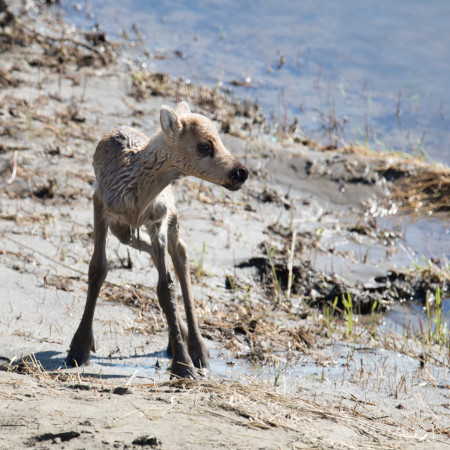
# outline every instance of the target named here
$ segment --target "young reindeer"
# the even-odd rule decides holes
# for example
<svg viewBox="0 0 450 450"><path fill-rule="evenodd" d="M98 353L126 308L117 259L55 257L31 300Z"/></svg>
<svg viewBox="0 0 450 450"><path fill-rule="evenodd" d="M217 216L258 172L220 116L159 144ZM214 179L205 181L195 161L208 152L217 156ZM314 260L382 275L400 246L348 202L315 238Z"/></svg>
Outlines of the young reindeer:
<svg viewBox="0 0 450 450"><path fill-rule="evenodd" d="M181 377L196 377L196 368L209 368L208 352L199 330L191 286L189 263L185 245L179 236L177 213L170 185L174 180L191 175L234 191L240 189L248 177L248 172L224 146L213 123L204 116L191 113L187 102L180 102L175 111L164 105L160 110L161 129L150 139L136 129L125 127L111 130L98 143L93 160L96 182L96 189L93 197L94 215L94 249L89 268L87 301L81 321L72 341L66 361L68 365L80 365L89 363L90 352L95 350L92 324L98 295L107 273L105 246L108 227L121 243L150 253L158 272L157 297L166 317L169 329L169 346L173 358L171 374ZM187 330L178 313L174 286L168 268L168 257L170 253L181 286L187 321ZM141 226L145 226L151 238L151 243L141 240L136 232Z"/></svg>

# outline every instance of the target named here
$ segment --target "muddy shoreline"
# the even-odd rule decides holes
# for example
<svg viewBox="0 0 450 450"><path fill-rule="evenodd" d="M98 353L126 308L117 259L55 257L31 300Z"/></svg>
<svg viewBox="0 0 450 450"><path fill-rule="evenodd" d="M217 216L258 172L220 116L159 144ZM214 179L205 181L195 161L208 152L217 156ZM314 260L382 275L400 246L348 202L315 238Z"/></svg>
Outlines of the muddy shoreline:
<svg viewBox="0 0 450 450"><path fill-rule="evenodd" d="M180 448L204 446L281 448L318 447L444 448L449 445L448 329L441 327L442 334L406 328L400 336L383 327L383 312L396 304L414 299L435 311L437 291L445 297L450 273L438 261L418 270L411 269L411 258L398 233L378 226L376 210L395 207L411 180L434 178L414 201L435 202L431 207L448 214L448 169L415 161L364 153L357 149L325 149L286 130L276 139L264 132L264 122L255 106L231 101L207 87L189 85L161 74L146 74L113 62L121 59L119 47L100 32L78 32L62 21L52 8L39 3L37 13L15 2L9 11L0 11L0 148L1 224L0 277L2 317L0 321L0 448L49 447L78 448L82 446ZM251 178L243 190L235 193L189 178L175 184L181 231L188 246L201 329L216 362L235 372L226 379L213 370L210 378L191 382L168 381L165 321L155 298L156 272L144 254L122 247L112 237L108 239L109 275L100 297L94 328L98 348L90 366L74 370L64 369L64 358L82 312L86 293L87 268L92 249L92 156L96 141L114 125L133 125L149 135L157 128L159 107L185 98L193 109L216 120L226 146L251 168Z"/></svg>

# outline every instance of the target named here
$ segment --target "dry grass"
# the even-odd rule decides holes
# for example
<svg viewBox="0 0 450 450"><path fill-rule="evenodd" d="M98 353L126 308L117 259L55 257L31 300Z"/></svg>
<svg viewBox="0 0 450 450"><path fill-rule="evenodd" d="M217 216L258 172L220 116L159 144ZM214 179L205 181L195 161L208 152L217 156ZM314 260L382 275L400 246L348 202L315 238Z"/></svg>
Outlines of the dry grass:
<svg viewBox="0 0 450 450"><path fill-rule="evenodd" d="M42 381L76 382L81 380L79 375L64 372L60 369L52 371L46 371L43 367L39 360L38 361L33 353L22 358L18 361L13 360L6 364L0 367L0 369L20 374L30 375Z"/></svg>
<svg viewBox="0 0 450 450"><path fill-rule="evenodd" d="M399 179L394 183L393 192L393 198L402 203L402 209L409 213L420 214L435 212L450 212L450 169L444 167L434 166L424 166L417 169L412 176Z"/></svg>
<svg viewBox="0 0 450 450"><path fill-rule="evenodd" d="M375 171L392 183L391 197L398 205L401 212L414 215L418 214L422 215L439 212L448 213L450 209L450 168L434 163L428 163L410 156L390 152L384 153L374 152L364 147L356 146L350 146L342 149L342 151L366 156L373 166Z"/></svg>
<svg viewBox="0 0 450 450"><path fill-rule="evenodd" d="M225 380L187 380L183 379L157 384L157 388L165 387L182 389L181 396L187 397L202 394L207 394L208 404L215 408L234 413L248 420L247 427L265 429L275 427L302 433L306 427L311 428L318 425L317 421L329 421L340 424L353 430L359 434L369 436L374 440L374 449L380 437L398 437L399 430L390 429L390 425L398 425L393 423L386 424L379 420L367 410L363 412L358 408L351 408L342 405L338 408L331 406L320 404L299 393L295 395L286 395L279 393L272 387L258 383L253 379L248 379L246 383L236 382ZM414 433L404 430L400 433L405 441L419 439Z"/></svg>
<svg viewBox="0 0 450 450"><path fill-rule="evenodd" d="M215 377L208 379L193 380L185 379L175 379L171 381L147 384L133 384L133 390L145 390L158 394L178 394L170 401L185 404L193 404L207 413L252 429L263 429L278 428L304 434L306 428L313 432L324 422L336 423L348 428L362 436L368 437L373 442L373 446L365 444L364 448L376 448L381 442L391 438L396 440L401 439L405 442L416 442L423 438L412 429L393 422L391 419L379 419L379 413L369 408L375 404L352 397L354 405L341 402L339 406L323 405L301 393L289 396L280 393L274 388L250 378L243 382L236 382ZM9 364L8 370L15 373L31 375L49 388L71 388L75 386L84 390L97 390L101 388L103 392L117 390L117 384L112 384L98 378L85 377L77 373L67 373L61 370L46 372L32 354L17 364ZM8 385L5 381L0 392L4 398L11 398ZM386 448L397 448L394 444ZM130 386L130 379L124 386ZM14 385L16 390L17 381Z"/></svg>

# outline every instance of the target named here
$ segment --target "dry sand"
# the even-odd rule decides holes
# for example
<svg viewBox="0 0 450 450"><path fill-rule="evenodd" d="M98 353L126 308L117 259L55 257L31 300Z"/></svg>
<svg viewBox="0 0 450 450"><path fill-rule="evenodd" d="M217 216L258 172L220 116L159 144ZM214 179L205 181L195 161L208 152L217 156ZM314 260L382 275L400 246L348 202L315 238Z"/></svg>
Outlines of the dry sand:
<svg viewBox="0 0 450 450"><path fill-rule="evenodd" d="M324 152L299 144L284 145L261 133L224 135L224 144L252 169L252 176L243 190L234 194L191 178L175 185L182 232L193 262L193 281L202 329L212 353L212 375L205 380L169 382L164 348L167 342L165 323L155 297L156 272L146 254L124 248L112 237L107 240L110 271L97 308L94 330L97 348L90 367L64 370L64 358L82 313L86 292L87 268L92 249L92 156L97 140L114 125L133 125L150 135L157 127L159 106L174 103L174 97L151 96L138 104L131 96L131 73L104 66L104 58L92 44L79 48L84 36L68 35L78 54L60 48L62 41L42 39L42 34L55 36L46 18L22 14L24 42L14 34L21 22L0 26L0 192L0 356L4 357L0 380L0 448L129 448L142 446L170 448L441 448L449 447L449 395L445 354L421 368L413 350L415 343L385 337L386 350L379 350L381 341L362 335L359 342L342 340L343 329L338 327L335 334L324 326L317 310L310 310L303 299L322 295L311 287L313 276L336 273L358 292L387 274L390 265L407 265L411 259L405 249L387 246L376 235L364 234L356 244L349 241L349 230L362 222L363 202L378 202L390 187L371 158L338 152ZM294 229L299 237L294 266L311 272L310 282L300 277L288 303L284 292L280 303L274 300L273 282L266 282L249 262L254 256L269 261L263 243L270 244L276 264ZM268 376L244 377L251 366L235 358L269 364ZM355 356L355 351L385 355L366 370ZM218 118L211 108L201 109L202 90L188 98L193 109ZM290 358L297 371L276 374ZM225 368L227 360L237 363L235 373ZM241 127L246 118L237 118L232 128ZM31 354L25 365L10 365ZM315 367L304 374L297 364ZM356 257L370 248L370 258ZM224 371L237 382L222 378Z"/></svg>

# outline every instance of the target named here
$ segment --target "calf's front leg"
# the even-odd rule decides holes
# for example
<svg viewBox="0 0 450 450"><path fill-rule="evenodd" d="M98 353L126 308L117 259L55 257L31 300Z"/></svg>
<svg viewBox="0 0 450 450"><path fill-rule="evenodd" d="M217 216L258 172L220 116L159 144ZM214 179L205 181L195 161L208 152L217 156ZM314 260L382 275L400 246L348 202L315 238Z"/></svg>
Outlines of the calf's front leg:
<svg viewBox="0 0 450 450"><path fill-rule="evenodd" d="M175 287L168 270L167 231L165 222L162 224L154 225L148 230L151 237L154 263L158 271L158 277L157 294L159 302L168 322L169 338L172 348L172 364L171 371L172 375L183 378L196 378L196 371L191 358L187 350L183 337L182 328L180 325L175 292Z"/></svg>
<svg viewBox="0 0 450 450"><path fill-rule="evenodd" d="M173 217L169 227L169 250L181 287L185 309L188 328L188 347L189 353L194 364L197 368L209 369L209 352L201 335L197 320L194 298L193 298L190 273L190 266L186 246L180 237L177 222L177 218Z"/></svg>

